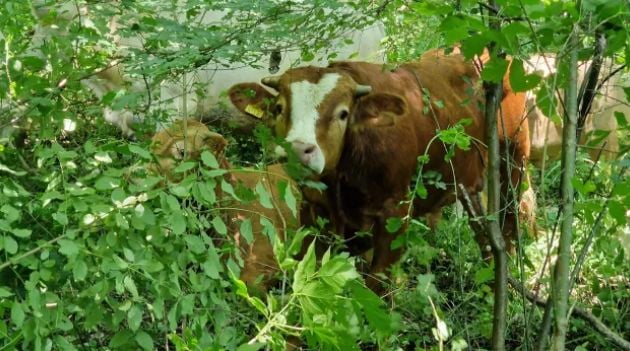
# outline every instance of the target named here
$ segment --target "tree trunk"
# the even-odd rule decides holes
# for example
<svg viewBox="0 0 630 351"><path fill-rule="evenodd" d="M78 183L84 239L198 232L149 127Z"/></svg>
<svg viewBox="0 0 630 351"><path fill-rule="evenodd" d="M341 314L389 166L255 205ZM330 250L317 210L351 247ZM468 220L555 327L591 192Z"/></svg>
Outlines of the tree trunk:
<svg viewBox="0 0 630 351"><path fill-rule="evenodd" d="M565 351L565 341L568 323L568 300L570 281L570 268L573 224L573 213L574 191L571 181L575 172L576 146L577 109L577 64L579 27L575 25L569 41L570 53L568 65L570 78L569 85L566 90L566 112L564 116L564 122L562 152L562 161L561 200L563 207L563 213L557 259L552 284L553 302L555 322L555 328L552 340L552 350Z"/></svg>
<svg viewBox="0 0 630 351"><path fill-rule="evenodd" d="M495 264L493 327L492 340L492 348L496 351L505 351L505 338L507 303L507 256L504 241L499 222L501 208L500 201L500 154L497 116L501 99L502 87L502 81L498 83L484 82L485 95L486 99L485 105L486 139L488 147L488 165L487 172L488 186L487 215L492 219L487 221L487 233L492 249ZM496 13L490 14L489 27L496 31L500 31L500 23L498 18L499 8L495 0L489 0L488 4ZM491 54L494 48L493 42L489 47Z"/></svg>

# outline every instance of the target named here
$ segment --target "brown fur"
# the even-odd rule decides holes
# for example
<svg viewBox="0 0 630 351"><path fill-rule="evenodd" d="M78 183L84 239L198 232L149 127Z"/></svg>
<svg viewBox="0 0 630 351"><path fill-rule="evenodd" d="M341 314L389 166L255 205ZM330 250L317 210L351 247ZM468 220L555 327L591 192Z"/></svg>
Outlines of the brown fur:
<svg viewBox="0 0 630 351"><path fill-rule="evenodd" d="M434 138L438 129L447 129L466 117L473 121L464 129L474 140L485 141L484 119L480 107L483 101L478 72L472 64L466 63L461 55L425 55L420 61L403 65L393 71L388 71L384 66L360 62L336 62L326 68L306 67L290 70L281 76L277 88L280 98L289 101L291 97L290 83L298 81L318 82L325 73L336 73L341 76L332 92L327 95L318 107L317 140L325 156L326 164L320 179L328 185L325 197L332 223L337 231L346 237L350 251L356 254L373 247L374 254L366 284L378 292L382 290L374 274L382 273L400 258L401 250L391 250L391 243L397 234L405 231L405 225L395 234L387 233L385 226L389 217L405 217L410 211L407 195L417 164L417 157L426 152L431 159L422 170L437 172L449 187L445 190L427 185L428 197L414 201L413 213L417 215L433 214L441 207L455 200L453 183L461 184L471 195L482 190L487 154L483 144L473 141L470 150L456 150L450 162L445 161L446 146ZM519 125L525 107L511 106L520 104L518 96L503 99L504 119L516 118L505 123L507 140L514 138L513 145L520 145L518 139L521 135L514 126ZM284 131L290 128L290 110L283 105L282 113L266 116L285 126ZM351 111L345 132L341 127L336 111L345 106ZM372 86L372 92L364 97L356 99L354 92L358 84ZM372 231L372 239L355 238L355 231ZM506 140L502 139L503 150L508 149ZM259 95L273 98L272 94L263 92Z"/></svg>
<svg viewBox="0 0 630 351"><path fill-rule="evenodd" d="M505 195L511 195L514 189L520 194L519 186L522 180L529 182L529 176L527 172L527 164L530 158L530 152L531 146L529 134L529 125L526 120L527 116L526 92L514 92L509 81L509 69L513 60L507 56L508 66L508 72L504 75L502 83L503 90L498 119L498 126L499 138L502 142L500 173L501 180L502 208L506 206L506 217L502 219L503 232L505 236L507 248L510 252L514 252L514 244L516 240L516 217L518 212L520 221L525 222L530 231L535 233L535 211L536 207L534 195L531 191L520 201L518 211L514 207L513 198ZM472 59L478 78L485 64L490 61L491 57L487 49L484 49L481 55L476 56ZM423 54L423 59L432 58L439 60L447 55L443 49L434 49ZM487 258L490 253L487 249L487 238L478 235L477 239L484 250L484 254ZM450 55L461 55L460 47L456 45Z"/></svg>
<svg viewBox="0 0 630 351"><path fill-rule="evenodd" d="M222 167L230 171L225 177L234 187L241 186L252 189L260 182L271 195L274 208L270 209L264 207L257 201L242 203L231 199L220 206L231 209L222 211L227 223L230 237L240 249L244 264L240 277L250 288L260 291L267 291L274 281L274 275L279 269L274 254L272 244L263 232L263 227L260 223L261 218L268 218L275 225L280 241L285 239L286 230L299 228L299 220L294 217L282 198L279 189L280 182L287 182L295 195L299 198L295 183L288 176L280 164L269 165L266 170L244 169L233 169L222 153L228 142L219 134L209 131L206 126L196 121L189 120L186 122L178 121L169 128L156 134L153 138L153 151L159 163L150 167L172 180L179 179L171 172L184 157L180 152L181 146L186 145L186 159L197 159L206 147L216 155ZM245 217L251 220L254 240L250 246L240 233L240 223ZM219 198L221 193L220 186L217 186L216 192Z"/></svg>

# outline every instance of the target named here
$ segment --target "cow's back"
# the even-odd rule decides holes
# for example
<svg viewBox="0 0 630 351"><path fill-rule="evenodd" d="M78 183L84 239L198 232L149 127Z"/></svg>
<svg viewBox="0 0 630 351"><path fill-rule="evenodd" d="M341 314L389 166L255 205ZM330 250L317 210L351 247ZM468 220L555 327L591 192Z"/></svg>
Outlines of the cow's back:
<svg viewBox="0 0 630 351"><path fill-rule="evenodd" d="M355 177L354 180L364 180L365 184L357 184L358 188L371 189L376 193L384 190L399 192L402 187L408 187L416 167L417 157L428 151L430 161L423 169L441 173L442 181L450 185L454 182L453 176L471 192L481 189L483 184L484 153L473 145L469 151L457 150L450 163L445 161L446 148L439 140L435 139L436 130L449 128L465 118L471 118L471 123L464 130L475 140L484 140L483 117L479 107L482 100L481 91L476 84L477 74L473 65L467 62L459 55L444 57L423 57L420 61L403 65L390 72L386 66L361 62L336 62L330 66L348 73L357 83L372 86L372 93L386 93L399 95L405 98L409 113L397 120L395 127L377 131L363 131L360 135L361 142L371 144L382 143L389 147L376 148L372 147L369 161L358 165L353 161L350 165L342 159L342 166L353 167L355 172L362 172L366 174L379 174L378 181L370 181L365 177ZM452 188L447 190L434 188L429 188L429 197L417 203L419 213L423 214L452 201Z"/></svg>

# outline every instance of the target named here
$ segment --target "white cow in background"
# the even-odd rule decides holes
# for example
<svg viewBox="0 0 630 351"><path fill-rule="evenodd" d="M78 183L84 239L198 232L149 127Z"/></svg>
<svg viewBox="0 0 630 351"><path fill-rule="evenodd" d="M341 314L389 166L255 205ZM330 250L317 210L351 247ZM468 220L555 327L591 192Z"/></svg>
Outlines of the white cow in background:
<svg viewBox="0 0 630 351"><path fill-rule="evenodd" d="M626 99L624 92L624 87L630 87L630 76L622 71L614 75L602 85L601 89L597 93L592 104L591 110L586 120L582 134L581 144L586 147L592 158L596 158L600 153L603 158L614 158L619 150L619 141L617 121L614 115L615 111L624 113L626 120L630 120L630 105ZM562 142L562 125L555 123L538 108L535 91L528 91L527 96L528 120L530 128L531 151L530 162L539 167L543 164L543 158L546 153L548 160L556 160L560 158ZM535 55L523 64L528 73L536 73L545 78L556 72L556 60L554 55L549 54L545 55ZM600 82L616 68L607 61L602 67L600 74ZM578 86L582 83L588 66L583 61L578 68ZM602 141L592 146L586 145L589 141L597 138L598 131L609 134ZM558 116L562 116L562 107L558 104Z"/></svg>
<svg viewBox="0 0 630 351"><path fill-rule="evenodd" d="M296 47L286 47L279 50L281 60L278 65L268 63L269 54L265 55L265 62L258 62L259 68L240 63L230 63L212 62L179 76L176 80L153 82L150 77L133 76L124 73L123 65L112 63L112 67L82 81L83 85L90 89L98 98L103 98L106 94L124 89L151 97L149 111L166 110L170 119L188 118L207 119L212 116L236 116L240 115L224 97L225 93L233 85L241 82L256 81L273 73L281 73L300 62L300 50ZM330 44L326 51L336 52L335 60L353 58L374 62L384 62L380 42L385 36L382 24L376 24L359 31L350 31L339 35L338 39ZM142 37L125 37L119 34L125 29L134 24L133 15L127 14L112 18L109 24L109 33L104 33L116 47L114 56L123 57L121 61L135 49L142 49ZM63 21L81 20L82 24L90 25L90 16L95 16L99 6L108 6L96 3L89 5L93 13L89 12L87 5L75 6L75 2L62 2L54 5L54 10ZM143 118L148 111L134 112L125 109L117 110L105 107L103 112L105 120L119 127L126 136L133 136L132 125ZM208 11L202 14L195 20L208 26L230 26L235 21L234 17L225 17L226 11ZM49 23L41 23L36 29L37 41L34 41L35 46L46 40L46 34L63 35ZM33 2L35 16L40 19L51 11L51 3L45 0L37 0ZM317 52L313 60L307 64L324 66L328 64L328 52ZM171 17L183 23L183 18L176 18L186 11L174 11ZM169 42L173 49L177 49L179 43ZM256 31L262 31L265 27L257 27ZM345 42L349 40L353 42L349 45Z"/></svg>

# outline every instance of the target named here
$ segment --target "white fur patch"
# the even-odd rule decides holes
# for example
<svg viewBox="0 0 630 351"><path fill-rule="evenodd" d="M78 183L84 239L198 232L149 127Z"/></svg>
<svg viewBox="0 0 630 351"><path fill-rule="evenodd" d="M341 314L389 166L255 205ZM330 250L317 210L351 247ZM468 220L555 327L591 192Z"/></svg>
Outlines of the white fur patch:
<svg viewBox="0 0 630 351"><path fill-rule="evenodd" d="M335 88L341 75L334 73L330 73L324 75L316 84L306 81L295 82L289 85L292 93L291 110L291 116L292 126L288 133L286 140L291 143L302 143L315 145L316 149L307 166L319 173L323 171L325 164L325 159L320 147L317 142L316 133L316 126L317 122L320 117L317 109L326 96Z"/></svg>

